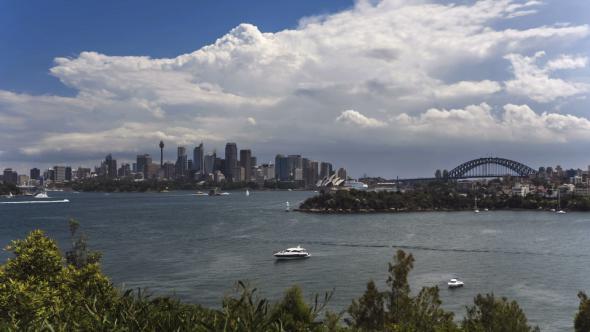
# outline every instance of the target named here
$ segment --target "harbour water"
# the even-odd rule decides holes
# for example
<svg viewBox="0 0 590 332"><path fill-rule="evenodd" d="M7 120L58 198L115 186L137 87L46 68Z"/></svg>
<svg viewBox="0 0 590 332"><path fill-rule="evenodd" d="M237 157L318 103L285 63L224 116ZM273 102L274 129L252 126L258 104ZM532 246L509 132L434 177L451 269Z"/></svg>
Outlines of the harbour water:
<svg viewBox="0 0 590 332"><path fill-rule="evenodd" d="M577 294L581 289L590 292L590 213L570 213L562 215L537 211L446 212L345 215L323 215L285 212L285 201L295 206L314 192L254 191L247 197L243 191L234 191L228 196L195 196L191 192L179 191L167 193L48 193L53 200L69 199L67 204L1 204L25 198L0 199L0 244L3 248L13 239L22 238L33 229L44 229L64 248L68 242L68 218L78 219L89 238L90 248L103 252L103 269L116 284L129 288L147 288L156 294L175 295L183 300L218 307L224 295L230 294L236 281L247 280L264 295L277 300L289 285L299 284L310 299L313 293L335 290L329 307L338 311L345 309L352 299L361 296L367 281L374 279L382 290L387 276L387 264L398 247L415 255L415 267L410 276L413 292L424 286L440 286L444 308L454 311L458 320L477 294L490 292L518 301L532 323L537 324L545 331L571 331L578 303ZM275 262L272 252L299 244L308 249L313 256L303 261ZM466 284L464 288L452 290L446 289L446 280L459 276ZM1 251L0 261L4 262L11 254Z"/></svg>

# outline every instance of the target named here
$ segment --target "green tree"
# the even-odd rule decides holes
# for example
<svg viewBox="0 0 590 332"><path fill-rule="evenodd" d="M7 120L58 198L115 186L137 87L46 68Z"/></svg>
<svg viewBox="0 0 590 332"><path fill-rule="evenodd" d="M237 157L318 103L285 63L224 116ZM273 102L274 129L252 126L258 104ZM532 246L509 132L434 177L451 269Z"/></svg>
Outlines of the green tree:
<svg viewBox="0 0 590 332"><path fill-rule="evenodd" d="M390 288L387 298L388 298L387 306L388 312L388 322L393 323L399 323L407 315L407 311L410 305L410 288L408 280L409 273L413 267L414 258L412 254L407 254L402 250L397 250L393 263L389 263L389 276L387 280L387 283Z"/></svg>
<svg viewBox="0 0 590 332"><path fill-rule="evenodd" d="M383 330L384 326L385 312L383 294L379 292L374 282L372 280L367 284L367 288L365 292L358 301L354 299L348 309L348 312L351 318L346 321L348 325L353 327L362 331L379 331Z"/></svg>
<svg viewBox="0 0 590 332"><path fill-rule="evenodd" d="M483 296L479 293L474 300L474 305L467 308L467 313L461 324L464 331L469 332L478 332L482 331L491 332L522 332L539 331L538 327L533 327L528 325L527 319L523 311L515 301L508 301L505 297L497 298L492 294L487 294Z"/></svg>
<svg viewBox="0 0 590 332"><path fill-rule="evenodd" d="M590 332L590 300L587 295L583 292L579 292L578 295L579 301L580 299L579 310L575 316L574 327L576 332Z"/></svg>

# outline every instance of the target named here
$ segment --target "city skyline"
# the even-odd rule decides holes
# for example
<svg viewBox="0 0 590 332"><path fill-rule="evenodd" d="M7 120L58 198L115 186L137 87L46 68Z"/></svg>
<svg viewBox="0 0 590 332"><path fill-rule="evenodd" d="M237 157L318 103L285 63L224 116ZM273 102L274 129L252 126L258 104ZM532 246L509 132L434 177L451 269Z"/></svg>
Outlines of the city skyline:
<svg viewBox="0 0 590 332"><path fill-rule="evenodd" d="M430 174L434 168L449 169L468 159L492 155L518 160L534 168L548 164L585 169L590 162L583 148L590 142L589 97L590 91L588 1L464 1L453 4L449 1L382 0L349 2L345 1L305 2L299 6L268 1L252 4L179 2L169 7L157 4L138 6L107 1L87 8L60 2L39 6L9 0L0 6L0 37L13 47L0 56L0 106L0 168L46 168L57 164L88 165L110 153L120 160L133 160L136 154L147 153L159 160L159 150L152 142L166 142L165 159L175 161L173 145L196 146L202 141L222 152L226 142L236 142L256 152L259 162L273 160L275 153L297 153L345 167L351 176L415 177ZM69 29L68 22L81 20L87 25L84 34ZM158 18L157 29L140 18L171 12ZM225 6L244 7L228 15ZM104 28L103 20L112 21L114 25Z"/></svg>

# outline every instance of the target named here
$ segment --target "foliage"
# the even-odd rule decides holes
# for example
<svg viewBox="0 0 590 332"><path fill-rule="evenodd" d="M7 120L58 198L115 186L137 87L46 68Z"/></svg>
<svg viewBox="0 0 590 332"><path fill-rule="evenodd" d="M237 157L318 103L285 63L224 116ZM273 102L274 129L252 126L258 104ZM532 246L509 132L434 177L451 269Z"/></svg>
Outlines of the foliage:
<svg viewBox="0 0 590 332"><path fill-rule="evenodd" d="M14 184L10 183L4 183L0 182L0 195L8 195L11 193L14 195L16 195L20 193L20 189Z"/></svg>
<svg viewBox="0 0 590 332"><path fill-rule="evenodd" d="M478 332L482 331L497 332L522 332L539 331L538 327L532 327L528 325L527 319L523 311L515 301L510 302L505 298L497 298L492 294L487 294L483 297L480 293L474 300L474 305L467 308L467 314L462 322L463 329L467 332Z"/></svg>
<svg viewBox="0 0 590 332"><path fill-rule="evenodd" d="M579 310L575 318L574 327L576 332L590 332L590 300L587 295L583 292L579 292L578 297L580 299Z"/></svg>

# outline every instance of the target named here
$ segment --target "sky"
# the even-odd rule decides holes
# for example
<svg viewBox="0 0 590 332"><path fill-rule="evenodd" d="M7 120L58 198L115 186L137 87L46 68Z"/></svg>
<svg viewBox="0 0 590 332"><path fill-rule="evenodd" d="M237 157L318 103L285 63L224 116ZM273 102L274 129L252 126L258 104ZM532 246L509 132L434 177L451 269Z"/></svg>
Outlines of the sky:
<svg viewBox="0 0 590 332"><path fill-rule="evenodd" d="M517 160L533 167L556 165L585 169L590 163L590 95L590 0L513 0L445 1L406 0L192 1L107 1L93 2L8 0L0 2L0 168L11 167L23 172L32 167L46 168L54 165L95 166L110 152L119 161L132 161L138 153L158 154L157 144L162 139L166 143L165 159L174 160L177 145L184 145L190 150L202 140L206 150L222 152L227 141L238 142L238 149L251 148L260 162L272 161L277 153L298 154L346 168L352 176L428 177L437 169L450 169L465 161L489 155Z"/></svg>

